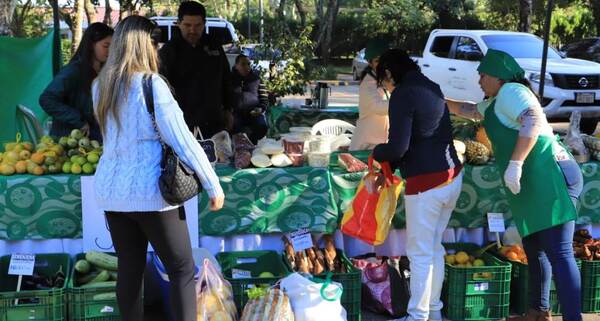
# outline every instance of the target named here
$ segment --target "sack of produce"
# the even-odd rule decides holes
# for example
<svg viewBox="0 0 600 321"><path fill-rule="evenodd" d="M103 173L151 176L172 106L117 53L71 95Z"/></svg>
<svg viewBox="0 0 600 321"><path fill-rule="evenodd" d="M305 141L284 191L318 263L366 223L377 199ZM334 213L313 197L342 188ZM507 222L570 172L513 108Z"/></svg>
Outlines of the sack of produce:
<svg viewBox="0 0 600 321"><path fill-rule="evenodd" d="M232 143L228 131L221 131L213 136L212 139L215 143L215 147L218 160L219 163L229 163L231 158L233 157Z"/></svg>
<svg viewBox="0 0 600 321"><path fill-rule="evenodd" d="M197 321L232 321L237 320L237 310L233 299L232 288L229 282L224 279L222 275L208 259L204 259L202 273L196 285L197 299Z"/></svg>
<svg viewBox="0 0 600 321"><path fill-rule="evenodd" d="M289 297L296 321L347 321L347 314L340 301L343 290L341 284L331 281L331 274L330 272L325 280L321 280L314 278L308 279L298 273L293 273L281 280L280 285Z"/></svg>
<svg viewBox="0 0 600 321"><path fill-rule="evenodd" d="M565 140L566 145L569 148L575 159L579 163L583 163L588 162L590 158L590 154L585 145L580 131L581 112L573 112L571 116L569 126Z"/></svg>
<svg viewBox="0 0 600 321"><path fill-rule="evenodd" d="M289 298L282 290L274 288L272 289L260 289L260 291L255 291L249 292L249 300L245 307L240 321L293 321L295 320Z"/></svg>
<svg viewBox="0 0 600 321"><path fill-rule="evenodd" d="M361 300L363 308L378 313L386 313L396 318L406 316L408 303L410 296L410 286L409 282L410 274L409 263L407 257L397 258L382 258L371 257L362 259L352 259L354 266L362 271L362 300Z"/></svg>

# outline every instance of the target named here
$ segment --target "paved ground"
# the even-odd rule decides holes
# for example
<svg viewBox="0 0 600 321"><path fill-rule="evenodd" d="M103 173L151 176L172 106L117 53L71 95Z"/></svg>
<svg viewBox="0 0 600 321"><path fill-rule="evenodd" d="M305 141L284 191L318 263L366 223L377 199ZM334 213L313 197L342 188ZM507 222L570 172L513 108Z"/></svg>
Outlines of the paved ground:
<svg viewBox="0 0 600 321"><path fill-rule="evenodd" d="M352 84L350 85L336 86L332 86L332 92L329 101L329 105L351 105L358 106L358 85L352 80L350 75L340 75L337 77L341 80ZM310 98L310 88L315 86L308 86L305 95L297 95L287 96L282 99L282 102L287 105L303 105L306 98ZM551 123L556 133L566 133L568 126L568 122Z"/></svg>

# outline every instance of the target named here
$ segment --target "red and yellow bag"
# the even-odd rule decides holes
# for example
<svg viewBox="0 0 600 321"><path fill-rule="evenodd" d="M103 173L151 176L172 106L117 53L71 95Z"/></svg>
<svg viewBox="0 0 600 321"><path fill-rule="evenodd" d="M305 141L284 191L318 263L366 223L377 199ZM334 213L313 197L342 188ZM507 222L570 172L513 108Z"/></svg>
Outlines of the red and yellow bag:
<svg viewBox="0 0 600 321"><path fill-rule="evenodd" d="M400 177L393 175L390 165L386 162L381 163L381 172L375 172L373 165L373 160L371 155L368 161L369 172L361 181L351 205L344 214L341 224L341 229L344 234L357 238L371 245L379 245L383 243L387 237L396 208L398 199L403 185L403 182ZM383 176L384 180L383 186L379 191L375 190L370 192L365 183L368 175Z"/></svg>

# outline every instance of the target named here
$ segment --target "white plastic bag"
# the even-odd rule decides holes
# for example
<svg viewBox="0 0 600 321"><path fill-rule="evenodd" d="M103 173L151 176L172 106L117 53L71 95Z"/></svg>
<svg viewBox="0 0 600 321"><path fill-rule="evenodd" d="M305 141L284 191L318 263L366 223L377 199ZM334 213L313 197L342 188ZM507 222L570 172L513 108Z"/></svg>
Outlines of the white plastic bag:
<svg viewBox="0 0 600 321"><path fill-rule="evenodd" d="M290 300L296 321L347 321L347 314L340 301L342 285L334 282L328 283L317 283L310 280L297 273L293 273L281 280L280 286L286 293Z"/></svg>
<svg viewBox="0 0 600 321"><path fill-rule="evenodd" d="M565 140L566 145L570 150L575 159L579 163L584 163L590 161L590 154L584 144L581 134L580 129L581 113L577 111L573 111L571 115L569 127L567 133Z"/></svg>
<svg viewBox="0 0 600 321"><path fill-rule="evenodd" d="M229 282L224 279L222 275L213 265L209 259L204 259L202 273L196 285L197 301L197 321L233 321L237 320L237 310L233 299L232 288Z"/></svg>

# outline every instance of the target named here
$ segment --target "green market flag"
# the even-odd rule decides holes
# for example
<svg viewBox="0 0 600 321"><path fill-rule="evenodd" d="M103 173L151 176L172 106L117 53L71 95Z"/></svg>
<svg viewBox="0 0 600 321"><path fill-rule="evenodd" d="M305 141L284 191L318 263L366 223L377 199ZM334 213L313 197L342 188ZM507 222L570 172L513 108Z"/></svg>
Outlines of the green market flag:
<svg viewBox="0 0 600 321"><path fill-rule="evenodd" d="M48 116L41 108L38 102L39 96L53 78L53 32L51 31L46 36L38 38L26 38L0 37L0 143L14 140L18 130L16 108L17 104L22 104L34 112L42 124Z"/></svg>

